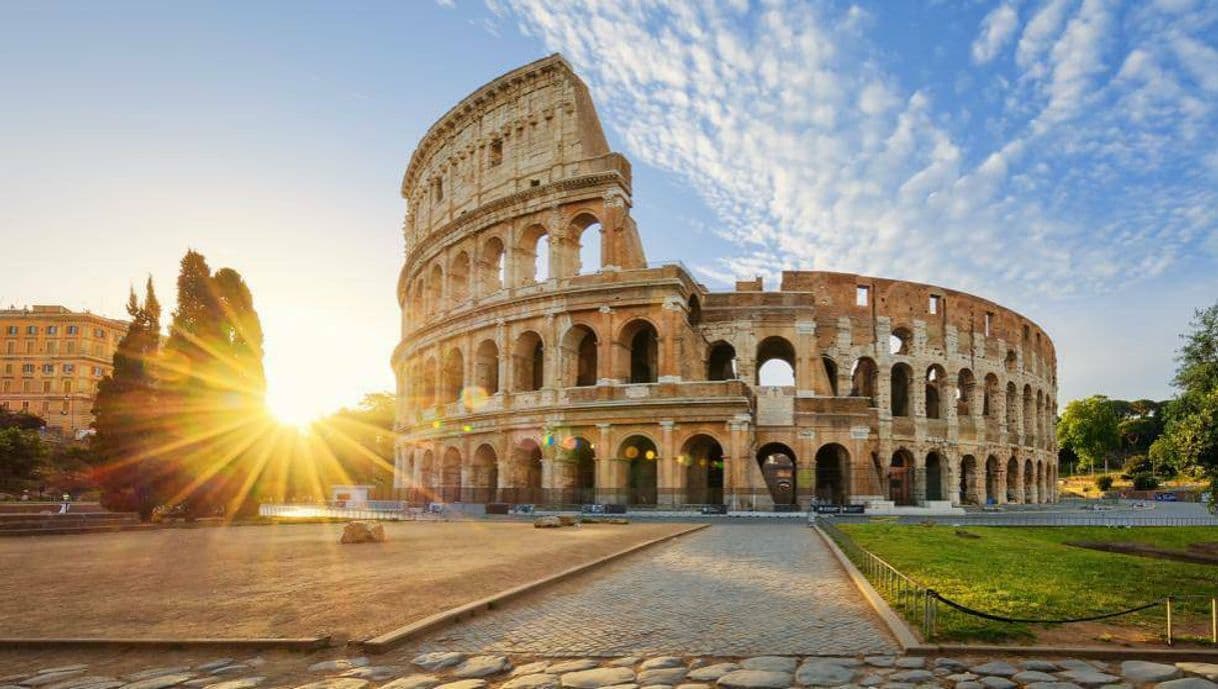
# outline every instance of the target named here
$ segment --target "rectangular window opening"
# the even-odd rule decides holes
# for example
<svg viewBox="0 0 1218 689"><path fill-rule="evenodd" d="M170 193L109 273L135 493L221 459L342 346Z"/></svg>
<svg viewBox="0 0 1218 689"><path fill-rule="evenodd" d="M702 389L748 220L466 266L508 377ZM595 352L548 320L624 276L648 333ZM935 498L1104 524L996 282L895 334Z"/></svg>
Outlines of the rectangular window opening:
<svg viewBox="0 0 1218 689"><path fill-rule="evenodd" d="M856 287L856 306L865 306L869 305L870 299L869 300L870 286L861 285Z"/></svg>
<svg viewBox="0 0 1218 689"><path fill-rule="evenodd" d="M929 296L928 311L931 314L937 314L940 312L941 302L941 296L937 295L933 295Z"/></svg>
<svg viewBox="0 0 1218 689"><path fill-rule="evenodd" d="M986 337L991 336L992 330L993 312L986 312L984 319L984 333Z"/></svg>

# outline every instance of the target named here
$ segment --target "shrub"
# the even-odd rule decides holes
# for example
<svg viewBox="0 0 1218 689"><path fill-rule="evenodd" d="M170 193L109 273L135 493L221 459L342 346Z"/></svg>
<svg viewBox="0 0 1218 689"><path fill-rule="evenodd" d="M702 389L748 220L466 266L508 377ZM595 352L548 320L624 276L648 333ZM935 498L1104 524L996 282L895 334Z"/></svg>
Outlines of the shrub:
<svg viewBox="0 0 1218 689"><path fill-rule="evenodd" d="M1133 476L1133 488L1136 490L1153 490L1159 488L1159 481L1155 476L1148 474L1141 474Z"/></svg>
<svg viewBox="0 0 1218 689"><path fill-rule="evenodd" d="M1099 490L1105 492L1109 491L1113 488L1114 478L1110 475L1102 475L1096 479L1096 484Z"/></svg>

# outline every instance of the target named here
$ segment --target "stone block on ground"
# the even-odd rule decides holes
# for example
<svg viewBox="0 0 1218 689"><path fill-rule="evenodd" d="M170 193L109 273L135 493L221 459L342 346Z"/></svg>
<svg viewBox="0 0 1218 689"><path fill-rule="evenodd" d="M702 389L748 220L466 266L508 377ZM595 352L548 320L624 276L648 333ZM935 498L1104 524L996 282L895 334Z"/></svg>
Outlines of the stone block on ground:
<svg viewBox="0 0 1218 689"><path fill-rule="evenodd" d="M906 656L895 659L894 663L895 667L907 669L920 669L925 668L925 658L914 656Z"/></svg>
<svg viewBox="0 0 1218 689"><path fill-rule="evenodd" d="M1055 675L1045 672L1034 670L1025 670L1015 674L1012 678L1015 682L1022 684L1030 684L1038 682L1056 682L1058 679Z"/></svg>
<svg viewBox="0 0 1218 689"><path fill-rule="evenodd" d="M220 658L195 666L196 670L204 672L210 672L216 669L230 665L236 662L234 658Z"/></svg>
<svg viewBox="0 0 1218 689"><path fill-rule="evenodd" d="M123 689L167 689L183 683L195 677L194 673L173 673L140 680L124 685ZM335 689L350 689L345 687Z"/></svg>
<svg viewBox="0 0 1218 689"><path fill-rule="evenodd" d="M682 658L675 656L659 656L644 660L639 666L639 670L646 670L668 668L684 667L685 664Z"/></svg>
<svg viewBox="0 0 1218 689"><path fill-rule="evenodd" d="M482 679L464 679L439 685L438 689L484 689L487 685L486 681Z"/></svg>
<svg viewBox="0 0 1218 689"><path fill-rule="evenodd" d="M535 519L532 525L536 528L560 528L562 525L561 520L556 516L543 516Z"/></svg>
<svg viewBox="0 0 1218 689"><path fill-rule="evenodd" d="M660 685L666 685L673 686L685 679L687 672L683 666L677 667L657 668L645 670L639 672L637 681L641 686Z"/></svg>
<svg viewBox="0 0 1218 689"><path fill-rule="evenodd" d="M1187 673L1194 675L1198 675L1210 680L1218 680L1218 663L1192 662L1178 662L1175 666Z"/></svg>
<svg viewBox="0 0 1218 689"><path fill-rule="evenodd" d="M694 669L687 674L687 678L699 682L713 682L730 672L740 669L739 665L735 663L726 662L708 665Z"/></svg>
<svg viewBox="0 0 1218 689"><path fill-rule="evenodd" d="M1076 684L1060 681L1056 681L1052 682L1039 682L1030 684L1025 687L1025 689L1081 689Z"/></svg>
<svg viewBox="0 0 1218 689"><path fill-rule="evenodd" d="M511 664L505 656L499 655L482 655L468 658L454 668L453 675L458 678L481 678L493 676L510 670Z"/></svg>
<svg viewBox="0 0 1218 689"><path fill-rule="evenodd" d="M631 683L635 681L635 674L632 669L623 667L613 667L611 668L596 668L570 672L561 675L561 686L570 689L599 689L615 685Z"/></svg>
<svg viewBox="0 0 1218 689"><path fill-rule="evenodd" d="M792 673L775 671L740 669L729 673L717 680L717 686L726 689L786 689L792 685Z"/></svg>
<svg viewBox="0 0 1218 689"><path fill-rule="evenodd" d="M746 659L740 662L741 667L748 670L759 670L775 672L783 672L790 673L795 671L797 664L797 660L791 657L775 656L760 656Z"/></svg>
<svg viewBox="0 0 1218 689"><path fill-rule="evenodd" d="M344 671L366 666L370 663L367 657L357 657L355 658L342 658L325 661L320 661L309 666L308 670L311 672L331 672Z"/></svg>
<svg viewBox="0 0 1218 689"><path fill-rule="evenodd" d="M797 683L806 686L822 686L835 687L851 683L856 673L854 669L835 663L823 660L807 660L800 666L795 676Z"/></svg>
<svg viewBox="0 0 1218 689"><path fill-rule="evenodd" d="M623 657L615 658L605 663L607 667L632 667L640 661L640 657L636 656L625 656Z"/></svg>
<svg viewBox="0 0 1218 689"><path fill-rule="evenodd" d="M988 675L993 676L1010 677L1017 673L1019 669L1004 661L990 661L970 668L970 671L976 674L984 676Z"/></svg>
<svg viewBox="0 0 1218 689"><path fill-rule="evenodd" d="M864 662L872 667L887 668L893 667L895 663L895 658L892 656L868 656L864 658Z"/></svg>
<svg viewBox="0 0 1218 689"><path fill-rule="evenodd" d="M500 689L557 689L560 685L558 676L553 674L545 673L534 673L532 674L520 675L508 681L501 685Z"/></svg>
<svg viewBox="0 0 1218 689"><path fill-rule="evenodd" d="M561 526L576 526L579 522L577 517L569 515L558 515L559 522Z"/></svg>
<svg viewBox="0 0 1218 689"><path fill-rule="evenodd" d="M1053 662L1040 659L1029 659L1020 662L1020 666L1029 671L1050 672L1056 672L1059 668L1057 664Z"/></svg>
<svg viewBox="0 0 1218 689"><path fill-rule="evenodd" d="M566 661L555 663L549 666L546 671L552 674L562 675L568 673L581 671L596 668L599 664L598 660L585 658Z"/></svg>
<svg viewBox="0 0 1218 689"><path fill-rule="evenodd" d="M79 669L63 670L41 673L20 682L20 684L29 687L39 687L57 684L74 677L84 674L84 667Z"/></svg>
<svg viewBox="0 0 1218 689"><path fill-rule="evenodd" d="M525 675L530 675L545 672L550 665L549 661L535 661L512 669L510 675L514 677Z"/></svg>
<svg viewBox="0 0 1218 689"><path fill-rule="evenodd" d="M342 544L377 543L385 542L386 538L383 523L376 521L353 521L346 524L340 540Z"/></svg>
<svg viewBox="0 0 1218 689"><path fill-rule="evenodd" d="M1103 685L1115 683L1121 681L1119 677L1102 672L1097 669L1091 670L1071 670L1061 673L1061 677L1066 680L1084 687L1099 687Z"/></svg>
<svg viewBox="0 0 1218 689"><path fill-rule="evenodd" d="M1123 678L1134 684L1165 682L1179 677L1183 674L1180 669L1173 665L1135 660L1130 660L1120 663L1120 673Z"/></svg>
<svg viewBox="0 0 1218 689"><path fill-rule="evenodd" d="M441 684L441 680L433 675L427 674L415 674L400 678L391 681L381 686L380 689L431 689Z"/></svg>
<svg viewBox="0 0 1218 689"><path fill-rule="evenodd" d="M1186 677L1165 682L1155 685L1155 689L1218 689L1218 683L1197 677Z"/></svg>
<svg viewBox="0 0 1218 689"><path fill-rule="evenodd" d="M207 685L207 689L254 689L263 683L266 678L259 676L253 676L220 682Z"/></svg>
<svg viewBox="0 0 1218 689"><path fill-rule="evenodd" d="M1009 678L996 676L988 676L979 680L982 685L988 689L1015 689L1018 685Z"/></svg>
<svg viewBox="0 0 1218 689"><path fill-rule="evenodd" d="M350 677L380 682L391 679L401 674L402 670L400 667L392 666L369 666L354 668L342 673L341 677Z"/></svg>
<svg viewBox="0 0 1218 689"><path fill-rule="evenodd" d="M116 681L114 677L91 675L79 675L54 684L47 685L42 689L76 689L93 685Z"/></svg>
<svg viewBox="0 0 1218 689"><path fill-rule="evenodd" d="M412 659L413 664L426 670L434 671L455 666L462 662L466 657L463 653L438 651L421 654Z"/></svg>

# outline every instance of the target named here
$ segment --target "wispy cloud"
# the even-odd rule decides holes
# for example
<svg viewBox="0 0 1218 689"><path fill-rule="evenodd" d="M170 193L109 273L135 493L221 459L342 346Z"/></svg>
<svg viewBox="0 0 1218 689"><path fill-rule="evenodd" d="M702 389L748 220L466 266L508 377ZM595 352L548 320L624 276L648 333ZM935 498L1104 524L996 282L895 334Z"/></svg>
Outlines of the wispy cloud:
<svg viewBox="0 0 1218 689"><path fill-rule="evenodd" d="M945 110L933 88L901 78L868 10L773 0L761 4L661 3L642 0L587 5L536 0L497 0L491 7L569 58L591 85L606 123L618 132L630 156L686 179L720 219L719 233L738 247L738 254L700 271L710 281L798 267L858 271L931 281L994 294L1092 291L1163 272L1213 241L1218 194L1212 180L1216 92L1218 13L1211 4L1174 0L1159 6L1101 0L1054 0L1020 7L1002 4L979 22L975 39L961 50L976 62L953 67L999 96L984 116L1000 134L996 139L971 135L962 119Z"/></svg>

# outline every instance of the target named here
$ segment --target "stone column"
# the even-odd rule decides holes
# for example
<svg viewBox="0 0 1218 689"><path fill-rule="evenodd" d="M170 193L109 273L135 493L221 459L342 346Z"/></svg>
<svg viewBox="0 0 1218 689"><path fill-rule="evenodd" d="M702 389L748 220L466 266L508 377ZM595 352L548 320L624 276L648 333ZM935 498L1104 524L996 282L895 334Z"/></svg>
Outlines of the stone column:
<svg viewBox="0 0 1218 689"><path fill-rule="evenodd" d="M605 423L597 423L598 432L597 451L595 456L596 468L596 500L601 503L614 503L618 502L616 491L614 459L615 451L610 445L610 434L611 424Z"/></svg>
<svg viewBox="0 0 1218 689"><path fill-rule="evenodd" d="M661 441L659 451L660 455L657 459L657 505L667 506L675 505L678 497L678 492L682 487L677 476L673 432L676 424L671 420L661 420L659 424L661 429Z"/></svg>

